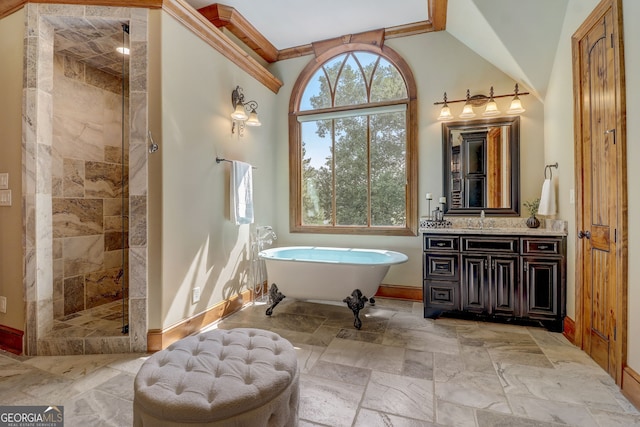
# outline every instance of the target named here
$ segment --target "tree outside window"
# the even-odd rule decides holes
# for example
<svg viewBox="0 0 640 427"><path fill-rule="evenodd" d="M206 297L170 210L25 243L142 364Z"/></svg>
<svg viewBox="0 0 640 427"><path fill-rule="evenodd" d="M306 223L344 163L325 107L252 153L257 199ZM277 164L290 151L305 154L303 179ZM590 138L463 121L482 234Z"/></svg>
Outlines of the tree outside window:
<svg viewBox="0 0 640 427"><path fill-rule="evenodd" d="M292 115L290 144L292 149L291 170L292 231L327 233L349 233L403 235L414 235L416 223L416 172L417 152L414 141L415 130L411 130L415 96L411 97L408 88L414 87L410 71L399 69L397 54L388 57L379 52L355 50L339 53L313 69L303 71L300 78L306 82L295 93L297 108ZM406 84L409 77L412 85Z"/></svg>

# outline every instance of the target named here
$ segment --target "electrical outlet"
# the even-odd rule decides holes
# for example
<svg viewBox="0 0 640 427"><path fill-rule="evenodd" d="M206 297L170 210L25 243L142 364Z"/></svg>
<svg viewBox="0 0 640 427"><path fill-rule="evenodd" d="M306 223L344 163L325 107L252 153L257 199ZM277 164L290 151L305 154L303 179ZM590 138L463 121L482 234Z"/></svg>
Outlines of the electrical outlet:
<svg viewBox="0 0 640 427"><path fill-rule="evenodd" d="M569 196L569 202L571 205L575 204L575 193L574 189L570 189Z"/></svg>
<svg viewBox="0 0 640 427"><path fill-rule="evenodd" d="M192 304L195 304L199 302L201 293L201 288L199 287L194 287L192 291Z"/></svg>
<svg viewBox="0 0 640 427"><path fill-rule="evenodd" d="M7 305L7 298L4 296L0 296L0 313L6 313Z"/></svg>

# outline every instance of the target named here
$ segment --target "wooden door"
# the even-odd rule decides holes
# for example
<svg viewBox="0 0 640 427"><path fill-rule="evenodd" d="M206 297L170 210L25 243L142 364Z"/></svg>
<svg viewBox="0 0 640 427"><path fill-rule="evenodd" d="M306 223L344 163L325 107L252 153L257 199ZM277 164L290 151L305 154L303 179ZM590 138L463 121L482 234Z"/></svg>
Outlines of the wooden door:
<svg viewBox="0 0 640 427"><path fill-rule="evenodd" d="M574 77L576 108L576 178L578 189L577 223L576 298L576 326L582 348L618 382L621 375L626 324L626 259L625 251L626 173L624 150L624 75L622 65L621 26L618 20L619 0L603 0L573 37Z"/></svg>

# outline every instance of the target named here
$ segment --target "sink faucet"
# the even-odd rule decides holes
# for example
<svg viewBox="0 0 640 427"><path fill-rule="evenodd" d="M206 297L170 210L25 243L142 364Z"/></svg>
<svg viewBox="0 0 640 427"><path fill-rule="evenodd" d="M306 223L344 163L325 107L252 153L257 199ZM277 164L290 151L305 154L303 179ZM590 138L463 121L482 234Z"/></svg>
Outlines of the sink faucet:
<svg viewBox="0 0 640 427"><path fill-rule="evenodd" d="M480 217L480 228L482 229L484 228L484 224L485 214L484 210L481 210Z"/></svg>

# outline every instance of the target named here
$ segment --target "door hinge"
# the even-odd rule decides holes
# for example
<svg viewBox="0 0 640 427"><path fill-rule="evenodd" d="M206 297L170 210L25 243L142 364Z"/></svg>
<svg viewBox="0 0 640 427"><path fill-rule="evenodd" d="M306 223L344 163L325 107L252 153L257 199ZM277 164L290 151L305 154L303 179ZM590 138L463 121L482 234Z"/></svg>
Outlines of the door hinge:
<svg viewBox="0 0 640 427"><path fill-rule="evenodd" d="M614 36L613 38L614 34L612 33L610 33L610 44L611 48L614 48Z"/></svg>
<svg viewBox="0 0 640 427"><path fill-rule="evenodd" d="M616 341L617 337L617 326L614 326L614 341Z"/></svg>
<svg viewBox="0 0 640 427"><path fill-rule="evenodd" d="M614 243L617 243L617 229L614 229Z"/></svg>

